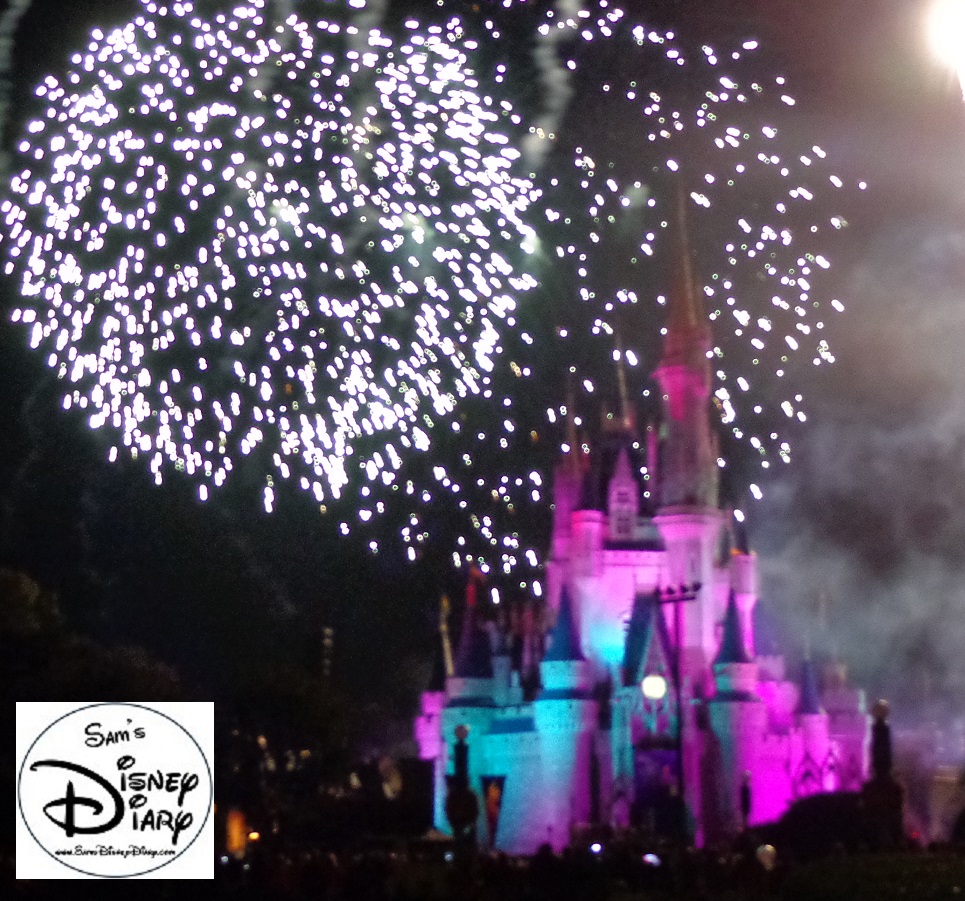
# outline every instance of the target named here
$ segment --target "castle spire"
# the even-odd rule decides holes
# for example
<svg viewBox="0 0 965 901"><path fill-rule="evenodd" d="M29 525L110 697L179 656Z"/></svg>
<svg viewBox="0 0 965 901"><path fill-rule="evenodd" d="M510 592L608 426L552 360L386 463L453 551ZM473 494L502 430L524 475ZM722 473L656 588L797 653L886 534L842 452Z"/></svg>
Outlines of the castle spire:
<svg viewBox="0 0 965 901"><path fill-rule="evenodd" d="M750 663L744 642L739 613L734 592L732 590L726 610L723 627L723 634L718 654L714 664L718 665Z"/></svg>
<svg viewBox="0 0 965 901"><path fill-rule="evenodd" d="M711 349L711 331L697 292L686 225L686 206L688 195L681 180L678 192L676 218L671 225L674 239L674 265L662 358L656 373L664 400L667 439L665 443L665 466L662 474L661 501L664 507L717 508L719 480L716 445L710 429L709 402L711 386L711 371L708 356Z"/></svg>
<svg viewBox="0 0 965 901"><path fill-rule="evenodd" d="M556 623L551 633L549 647L544 657L544 661L580 661L585 659L582 653L568 588L564 585L562 592Z"/></svg>
<svg viewBox="0 0 965 901"><path fill-rule="evenodd" d="M697 292L692 256L692 248L687 225L687 205L689 194L682 175L677 182L677 194L673 218L668 225L674 257L674 267L668 304L668 312L666 324L667 332L664 344L663 365L686 360L705 358L711 338L709 325Z"/></svg>
<svg viewBox="0 0 965 901"><path fill-rule="evenodd" d="M447 594L442 594L440 598L440 608L439 623L441 660L443 667L444 679L454 675L454 666L452 649L448 625L448 621L450 613L450 603Z"/></svg>
<svg viewBox="0 0 965 901"><path fill-rule="evenodd" d="M455 661L455 676L462 678L491 678L493 674L492 669L490 640L488 634L479 619L476 599L477 585L483 578L481 572L474 567L470 572L466 595L466 607L463 618L462 628Z"/></svg>

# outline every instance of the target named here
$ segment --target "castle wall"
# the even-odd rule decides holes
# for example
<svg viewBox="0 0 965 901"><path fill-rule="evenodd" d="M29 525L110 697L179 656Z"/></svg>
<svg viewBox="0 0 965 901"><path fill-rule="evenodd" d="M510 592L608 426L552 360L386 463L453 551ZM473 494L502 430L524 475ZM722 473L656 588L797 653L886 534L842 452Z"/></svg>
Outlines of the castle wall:
<svg viewBox="0 0 965 901"><path fill-rule="evenodd" d="M793 797L789 770L791 755L791 736L787 734L776 734L771 732L763 734L758 744L755 764L751 771L751 810L750 821L752 825L776 821L785 813Z"/></svg>
<svg viewBox="0 0 965 901"><path fill-rule="evenodd" d="M590 767L596 719L596 702L570 698L564 699L538 699L534 704L541 754L542 787L538 804L544 818L544 827L539 833L557 852L569 844L571 829L575 824L589 822L591 803Z"/></svg>
<svg viewBox="0 0 965 901"><path fill-rule="evenodd" d="M714 825L720 828L723 837L736 834L742 828L741 789L746 780L751 786L751 801L753 806L753 773L758 761L759 749L767 727L766 707L756 694L758 679L758 668L754 662L725 662L714 665L717 695L709 702L708 711L712 734L715 740L714 751L719 760L720 770L717 786L717 821Z"/></svg>
<svg viewBox="0 0 965 901"><path fill-rule="evenodd" d="M584 654L593 664L598 674L614 672L622 664L626 634L626 627L636 594L650 592L660 581L665 555L659 551L607 550L601 552L601 563L596 573L588 576L573 572L571 582ZM553 600L558 604L558 596Z"/></svg>

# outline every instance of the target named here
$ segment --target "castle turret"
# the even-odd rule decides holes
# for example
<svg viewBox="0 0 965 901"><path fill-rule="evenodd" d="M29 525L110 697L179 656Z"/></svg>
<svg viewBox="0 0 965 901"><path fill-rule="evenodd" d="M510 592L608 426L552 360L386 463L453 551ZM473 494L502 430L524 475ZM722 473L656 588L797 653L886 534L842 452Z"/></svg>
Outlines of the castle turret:
<svg viewBox="0 0 965 901"><path fill-rule="evenodd" d="M759 748L766 728L766 707L757 694L758 666L749 657L743 639L740 616L734 594L731 593L724 619L721 645L713 666L716 693L709 704L710 723L716 746L720 768L718 807L720 828L724 835L734 835L742 826L741 794L745 781L749 780L751 807L748 820L755 820L753 801L755 792L761 786L754 783Z"/></svg>
<svg viewBox="0 0 965 901"><path fill-rule="evenodd" d="M447 681L447 688L450 698L464 698L491 697L493 676L492 659L492 650L489 632L479 618L474 592L467 591L467 607L464 614L462 629L456 655L453 675Z"/></svg>
<svg viewBox="0 0 965 901"><path fill-rule="evenodd" d="M594 729L597 721L597 702L592 698L590 665L583 656L577 627L568 590L564 588L555 625L549 637L549 645L541 666L543 689L534 704L535 723L539 736L543 767L542 811L548 830L546 838L558 851L570 841L569 828L564 833L559 825L587 822L591 811L591 787L590 776Z"/></svg>
<svg viewBox="0 0 965 901"><path fill-rule="evenodd" d="M752 660L746 648L743 635L742 621L737 606L735 593L731 591L724 618L721 641L714 665L715 685L720 692L754 694L757 682L757 666Z"/></svg>
<svg viewBox="0 0 965 901"><path fill-rule="evenodd" d="M584 477L584 457L577 433L575 400L572 383L568 391L567 404L567 450L557 465L554 474L553 499L553 530L551 560L558 561L564 559L569 554L571 533L571 519L573 511L579 507Z"/></svg>
<svg viewBox="0 0 965 901"><path fill-rule="evenodd" d="M606 516L602 508L602 502L598 495L590 489L586 487L578 509L573 512L571 519L571 573L577 577L599 576L602 572L602 558L606 527ZM586 482L591 481L596 474L592 471L587 473Z"/></svg>
<svg viewBox="0 0 965 901"><path fill-rule="evenodd" d="M839 756L838 785L839 790L853 791L861 788L869 773L870 723L865 691L849 684L847 668L840 660L832 660L825 666L825 690L822 697L828 715L830 736L837 747Z"/></svg>
<svg viewBox="0 0 965 901"><path fill-rule="evenodd" d="M752 659L756 656L756 649L754 631L754 610L758 601L758 571L756 554L744 548L738 547L731 551L730 561L731 585L740 617L746 650Z"/></svg>
<svg viewBox="0 0 965 901"><path fill-rule="evenodd" d="M420 759L433 762L434 810L434 822L442 824L444 815L445 779L447 760L447 751L443 737L443 721L447 698L446 686L448 678L453 674L453 659L448 630L448 619L450 610L448 597L444 595L440 598L439 623L439 640L435 645L429 685L421 697L421 710L415 721L415 738L419 747Z"/></svg>
<svg viewBox="0 0 965 901"><path fill-rule="evenodd" d="M586 661L582 652L576 620L569 591L564 587L561 597L555 624L548 638L547 648L542 660L541 671L550 673L555 687L560 687L560 680L566 681L566 673L574 676L584 674ZM550 686L544 677L543 684L545 688Z"/></svg>
<svg viewBox="0 0 965 901"><path fill-rule="evenodd" d="M640 505L639 486L632 472L628 448L624 445L619 450L615 468L608 487L608 502L609 540L618 543L626 543L634 540Z"/></svg>
<svg viewBox="0 0 965 901"><path fill-rule="evenodd" d="M421 711L415 722L415 737L418 744L420 759L437 761L442 753L441 722L440 718L446 701L446 682L447 676L444 646L445 636L443 632L434 650L429 684L421 696ZM441 604L440 629L441 633L448 605L444 597Z"/></svg>
<svg viewBox="0 0 965 901"><path fill-rule="evenodd" d="M799 690L799 700L797 710L799 716L821 715L824 711L821 702L816 671L813 663L809 657L803 661L801 679Z"/></svg>
<svg viewBox="0 0 965 901"><path fill-rule="evenodd" d="M833 773L828 764L831 747L828 715L822 706L816 669L809 656L802 663L799 700L796 717L801 736L802 759L797 771L797 794L803 795L833 789Z"/></svg>

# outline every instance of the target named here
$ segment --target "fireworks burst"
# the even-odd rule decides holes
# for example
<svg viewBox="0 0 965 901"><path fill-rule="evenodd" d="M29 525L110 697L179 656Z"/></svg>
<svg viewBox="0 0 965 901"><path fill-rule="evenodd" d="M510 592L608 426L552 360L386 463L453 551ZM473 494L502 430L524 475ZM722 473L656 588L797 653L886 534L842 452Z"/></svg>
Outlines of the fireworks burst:
<svg viewBox="0 0 965 901"><path fill-rule="evenodd" d="M14 315L64 383L64 408L80 408L92 426L116 436L111 458L123 452L146 460L158 484L172 468L196 478L201 499L226 481L241 456L260 460L266 510L274 505L276 479L295 481L324 507L347 493L364 521L382 512L381 493L418 491L405 477L405 457L429 449L435 428L459 429L459 402L486 392L504 331L517 327L516 299L535 283L518 262L531 233L523 218L536 193L519 173L512 132L520 124L510 105L480 93L456 21L423 29L410 21L401 39L358 27L339 4L323 4L318 21L293 13L273 22L267 0L199 12L189 0L169 4L143 0L143 15L109 34L96 31L86 52L76 54L64 79L47 78L36 93L45 107L20 142L11 198L4 202L6 271L19 281L23 301Z"/></svg>
<svg viewBox="0 0 965 901"><path fill-rule="evenodd" d="M790 460L789 421L804 422L807 402L793 384L801 363L820 365L834 361L826 335L826 316L844 307L828 294L828 271L838 231L847 224L839 208L848 203L848 192L821 147L808 143L801 147L784 132L785 114L795 104L781 76L766 75L753 40L723 54L706 45L691 50L671 33L636 26L628 30L633 46L620 55L623 77L600 82L596 116L584 124L585 141L575 148L572 167L553 181L549 224L559 230L557 256L571 264L583 314L579 323L563 329L585 390L593 391L600 380L599 364L586 359L587 332L607 342L614 357L652 370L660 347L642 327L664 303L670 248L666 237L678 187L683 179L690 195L691 243L710 321L714 322L715 398L722 419L737 439L750 445L764 470L776 459Z"/></svg>
<svg viewBox="0 0 965 901"><path fill-rule="evenodd" d="M720 56L708 46L691 50L669 33L630 24L622 10L607 3L510 4L508 13L533 28L533 56L521 64L509 23L493 15L481 24L491 39L477 47L458 20L382 33L360 3L318 3L319 19L300 13L311 6L249 0L236 8L142 1L145 12L124 28L95 37L62 79L48 78L37 91L43 107L21 142L11 198L4 204L6 268L19 281L24 300L14 316L65 383L64 402L116 439L111 453L145 458L159 484L173 467L195 479L203 500L248 456L247 471L261 474L267 510L282 482L299 485L340 518L345 534L391 509L412 559L443 534L456 566L472 562L508 574L540 568L529 515L545 509L543 414L558 421L561 382L546 383L563 360L587 393L611 379L610 358L651 371L668 260L662 248L678 162L686 162L694 210L690 226L709 315L716 322L717 398L722 420L753 447L762 467L789 456L789 441L776 421L806 417L804 399L791 388L796 361L831 362L825 327L826 271L842 216L827 205L844 186L818 146L796 148L781 122L793 100L748 43ZM521 171L541 167L551 207L538 239L525 222L539 193ZM516 306L533 284L529 263L549 276L543 312ZM476 62L516 103L483 96L471 69ZM552 318L564 340L562 350L548 341L548 322L529 328L533 315ZM537 373L547 392L517 390ZM577 77L585 94L565 113ZM521 248L539 251L524 267Z"/></svg>

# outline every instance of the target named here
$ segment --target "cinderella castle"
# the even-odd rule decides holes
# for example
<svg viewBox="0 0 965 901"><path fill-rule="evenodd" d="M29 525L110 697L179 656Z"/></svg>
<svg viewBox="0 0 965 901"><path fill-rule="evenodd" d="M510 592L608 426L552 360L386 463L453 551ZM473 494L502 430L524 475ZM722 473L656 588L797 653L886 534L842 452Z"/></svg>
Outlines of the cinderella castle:
<svg viewBox="0 0 965 901"><path fill-rule="evenodd" d="M627 404L591 449L572 438L555 474L552 542L547 563L547 627L529 611L512 623L487 620L476 601L476 583L470 579L459 642L440 678L423 695L415 730L421 758L434 763L435 827L451 832L446 813L447 782L455 771L456 730L468 737L460 752L468 762L469 785L480 800L476 831L483 841L511 853L533 853L543 842L561 850L582 830L600 826L660 829L668 811L684 812L689 833L698 846L724 842L746 826L778 819L795 800L816 792L858 789L867 775L869 723L863 691L849 687L841 667L820 673L809 659L790 676L782 656L762 653L755 643L755 610L759 594L756 556L746 547L732 547L729 518L719 505L718 447L711 419L710 327L697 294L681 221L660 364L654 373L662 398L662 421L637 434Z"/></svg>

